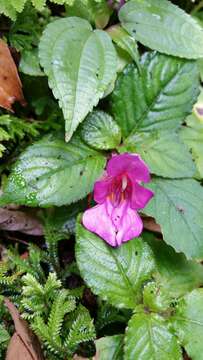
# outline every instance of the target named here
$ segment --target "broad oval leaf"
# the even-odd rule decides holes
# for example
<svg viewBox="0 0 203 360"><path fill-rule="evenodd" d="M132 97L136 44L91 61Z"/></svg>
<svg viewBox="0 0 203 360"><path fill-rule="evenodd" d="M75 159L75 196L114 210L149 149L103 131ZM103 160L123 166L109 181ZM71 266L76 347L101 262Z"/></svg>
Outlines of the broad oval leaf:
<svg viewBox="0 0 203 360"><path fill-rule="evenodd" d="M95 341L97 353L96 352L95 360L119 360L123 360L123 344L124 338L123 340L123 335L115 335L113 336L109 336L103 337Z"/></svg>
<svg viewBox="0 0 203 360"><path fill-rule="evenodd" d="M150 172L160 176L171 178L181 178L192 177L195 172L195 166L188 148L180 139L178 135L174 132L162 131L152 131L148 132L140 132L131 136L127 138L123 145L118 151L126 151L139 153L143 159L148 165L150 169Z"/></svg>
<svg viewBox="0 0 203 360"><path fill-rule="evenodd" d="M108 34L110 35L112 39L115 43L119 47L128 53L130 56L135 62L139 69L139 54L136 41L119 25L114 25L107 29Z"/></svg>
<svg viewBox="0 0 203 360"><path fill-rule="evenodd" d="M76 246L76 258L82 277L95 294L99 295L102 299L106 300L111 304L118 307L133 308L141 298L141 288L144 281L150 279L154 268L154 262L151 251L148 245L139 238L130 241L115 249L106 244L105 241L87 230L78 222L76 230L76 237L77 241Z"/></svg>
<svg viewBox="0 0 203 360"><path fill-rule="evenodd" d="M100 149L113 149L117 147L120 143L121 139L121 131L119 127L112 117L106 113L102 111L94 111L89 115L85 121L82 125L81 134L82 139L89 145L95 148Z"/></svg>
<svg viewBox="0 0 203 360"><path fill-rule="evenodd" d="M2 198L0 198L0 204L4 204L10 202L32 206L46 206L55 205L59 206L75 202L84 197L92 190L95 180L101 176L105 163L105 157L93 150L83 143L77 138L73 138L71 142L67 144L59 137L54 134L45 137L41 140L30 146L21 154L8 179Z"/></svg>
<svg viewBox="0 0 203 360"><path fill-rule="evenodd" d="M128 323L125 339L125 351L124 360L147 360L151 359L156 360L182 360L181 348L180 347L175 336L170 332L169 325L165 319L157 314L153 313L149 314L142 312L138 313L135 313Z"/></svg>
<svg viewBox="0 0 203 360"><path fill-rule="evenodd" d="M69 141L78 124L83 121L86 116L98 102L111 82L115 78L117 62L116 53L114 47L108 34L101 30L97 30L93 31L91 26L86 20L75 17L68 17L70 18L59 19L49 24L46 28L40 42L39 51L40 60L46 74L48 76L49 84L53 91L54 96L59 100L59 106L62 108L65 120L66 140Z"/></svg>
<svg viewBox="0 0 203 360"><path fill-rule="evenodd" d="M157 240L150 234L145 234L144 238L150 246L153 252L155 260L156 266L156 271L154 275L157 283L161 285L163 289L167 292L169 297L177 298L184 295L190 291L203 285L203 266L197 262L191 260L187 260L184 254L176 253L172 247L167 245L164 241Z"/></svg>
<svg viewBox="0 0 203 360"><path fill-rule="evenodd" d="M167 180L159 178L155 178L148 186L153 190L155 194L154 198L150 201L149 205L145 208L144 213L155 218L157 223L161 226L164 240L178 252L183 252L187 258L195 258L199 259L203 258L203 227L202 223L203 213L203 187L196 181L191 179L173 180Z"/></svg>
<svg viewBox="0 0 203 360"><path fill-rule="evenodd" d="M119 18L123 27L138 41L150 48L168 54L191 59L195 59L203 57L203 43L202 28L194 18L184 12L184 11L167 0L132 0L122 7L119 13Z"/></svg>
<svg viewBox="0 0 203 360"><path fill-rule="evenodd" d="M194 360L203 360L203 344L202 340L203 334L203 289L196 289L191 292L181 299L176 308L175 314L173 318L173 324L177 335L181 344L185 348L188 355Z"/></svg>
<svg viewBox="0 0 203 360"><path fill-rule="evenodd" d="M192 115L188 117L186 121L187 125L182 128L181 133L181 137L183 141L187 144L192 153L198 172L197 176L201 178L203 178L203 123L192 114Z"/></svg>
<svg viewBox="0 0 203 360"><path fill-rule="evenodd" d="M141 60L141 72L138 71L136 65L128 65L123 72L118 78L116 85L111 97L111 111L115 119L120 126L124 137L132 136L139 131L143 131L175 129L184 121L186 116L192 111L192 107L197 98L199 91L199 81L197 65L194 61L189 61L163 55L154 52L144 54Z"/></svg>

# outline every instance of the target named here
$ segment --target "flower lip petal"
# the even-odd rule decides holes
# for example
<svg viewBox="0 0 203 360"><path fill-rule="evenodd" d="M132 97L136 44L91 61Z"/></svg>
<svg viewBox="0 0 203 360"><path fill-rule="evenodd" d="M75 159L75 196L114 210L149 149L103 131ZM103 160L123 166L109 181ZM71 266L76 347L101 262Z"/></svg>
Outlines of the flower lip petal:
<svg viewBox="0 0 203 360"><path fill-rule="evenodd" d="M143 229L143 224L141 219L138 213L130 208L130 203L127 201L123 201L118 207L114 209L111 216L113 224L115 225L116 231L116 242L119 247L123 242L124 242L128 241L134 238L139 236Z"/></svg>
<svg viewBox="0 0 203 360"><path fill-rule="evenodd" d="M131 181L138 181L149 182L150 180L150 175L148 166L145 163L138 154L134 154L124 153L125 154L116 155L112 156L107 165L107 174L110 176L114 177L119 175L126 174L131 178Z"/></svg>
<svg viewBox="0 0 203 360"><path fill-rule="evenodd" d="M110 201L108 200L104 203L96 206L92 208L85 211L83 215L82 222L85 227L90 231L96 234L102 238L110 245L114 247L120 246L122 243L132 239L135 237L139 236L143 228L143 224L141 219L139 215L136 211L131 209L128 201L124 201L116 208L112 206Z"/></svg>
<svg viewBox="0 0 203 360"><path fill-rule="evenodd" d="M115 228L111 220L111 218L109 212L109 203L107 208L107 203L103 203L85 211L83 215L82 222L86 229L96 234L102 238L110 245L114 247L117 246L115 234Z"/></svg>

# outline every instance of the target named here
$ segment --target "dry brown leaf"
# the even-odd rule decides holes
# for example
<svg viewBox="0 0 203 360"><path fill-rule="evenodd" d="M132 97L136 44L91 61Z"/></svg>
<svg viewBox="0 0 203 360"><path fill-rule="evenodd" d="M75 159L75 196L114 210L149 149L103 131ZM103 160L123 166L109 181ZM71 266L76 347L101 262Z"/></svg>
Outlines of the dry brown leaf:
<svg viewBox="0 0 203 360"><path fill-rule="evenodd" d="M10 300L6 298L5 303L12 318L14 322L15 328L15 332L11 339L7 349L6 360L44 360L42 353L39 341L33 332L29 328L27 322L21 318L19 312L15 306Z"/></svg>
<svg viewBox="0 0 203 360"><path fill-rule="evenodd" d="M12 57L8 47L6 43L0 38L0 106L8 110L12 111L12 105L15 101L19 101L23 105L25 105L25 102L22 90L22 86L21 81L19 77L15 63Z"/></svg>
<svg viewBox="0 0 203 360"><path fill-rule="evenodd" d="M156 223L154 218L152 217L142 216L142 218L143 224L145 229L151 231L159 233L161 233L161 230L160 225L159 225Z"/></svg>
<svg viewBox="0 0 203 360"><path fill-rule="evenodd" d="M43 229L41 224L37 218L22 211L18 210L13 210L5 208L0 208L0 228L1 230L14 231L18 231L31 235L41 236L43 233Z"/></svg>

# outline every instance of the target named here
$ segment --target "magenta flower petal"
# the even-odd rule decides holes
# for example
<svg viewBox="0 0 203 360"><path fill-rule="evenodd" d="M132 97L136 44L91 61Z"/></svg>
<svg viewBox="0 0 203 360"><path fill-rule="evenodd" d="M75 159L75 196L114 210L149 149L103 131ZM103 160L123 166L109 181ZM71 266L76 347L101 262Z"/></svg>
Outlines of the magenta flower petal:
<svg viewBox="0 0 203 360"><path fill-rule="evenodd" d="M154 195L154 192L149 189L147 189L135 182L132 186L131 203L131 208L136 210L144 208Z"/></svg>
<svg viewBox="0 0 203 360"><path fill-rule="evenodd" d="M141 219L136 210L144 208L153 196L154 194L151 190L147 189L140 185L140 182L148 182L150 178L149 168L140 157L139 155L126 153L119 155L115 155L109 160L104 178L96 182L94 188L94 200L100 205L98 205L84 212L82 221L84 226L90 231L95 233L105 240L109 244L114 247L119 246L123 243L136 237L139 236L143 228L143 224Z"/></svg>
<svg viewBox="0 0 203 360"><path fill-rule="evenodd" d="M116 243L119 247L122 243L132 239L135 237L139 236L143 229L143 225L142 221L140 217L137 213L136 211L131 209L128 202L126 201L122 201L120 205L114 208L113 209L111 217L116 230Z"/></svg>
<svg viewBox="0 0 203 360"><path fill-rule="evenodd" d="M108 204L104 203L96 206L92 208L85 211L83 215L82 222L85 227L90 231L97 234L98 235L102 238L109 244L114 247L117 246L115 232L115 227L112 222L108 207ZM110 208L110 212L112 211Z"/></svg>
<svg viewBox="0 0 203 360"><path fill-rule="evenodd" d="M123 174L128 174L131 179L131 180L136 181L150 182L150 175L148 166L145 163L141 158L140 156L136 154L132 154L124 153L124 154L113 156L109 161L107 167L107 174L110 176L114 177Z"/></svg>
<svg viewBox="0 0 203 360"><path fill-rule="evenodd" d="M110 201L106 201L105 203L96 206L90 209L86 210L83 216L82 221L84 226L90 231L95 233L105 240L109 244L114 247L119 246L124 242L128 241L135 237L139 236L143 228L143 224L141 219L139 215L133 210L129 206L128 202L124 201L117 207L113 207Z"/></svg>
<svg viewBox="0 0 203 360"><path fill-rule="evenodd" d="M109 178L104 178L104 179L96 181L94 187L94 198L95 202L99 203L100 204L104 202L109 193L109 188L112 180Z"/></svg>

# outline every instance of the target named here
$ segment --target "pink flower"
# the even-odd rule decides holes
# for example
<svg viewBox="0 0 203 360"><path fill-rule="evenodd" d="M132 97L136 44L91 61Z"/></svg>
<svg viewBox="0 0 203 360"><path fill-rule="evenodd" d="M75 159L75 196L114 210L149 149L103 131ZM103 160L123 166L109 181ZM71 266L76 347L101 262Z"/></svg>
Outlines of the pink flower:
<svg viewBox="0 0 203 360"><path fill-rule="evenodd" d="M94 207L85 211L82 221L84 226L90 231L95 233L105 240L109 244L114 247L119 246L123 243L135 237L139 236L143 228L143 224L137 210L144 208L153 196L154 194L151 190L147 189L140 185L141 181L146 183L150 181L149 169L139 155L126 153L119 155L115 155L109 160L104 178L96 182L94 186L94 200L99 204Z"/></svg>

